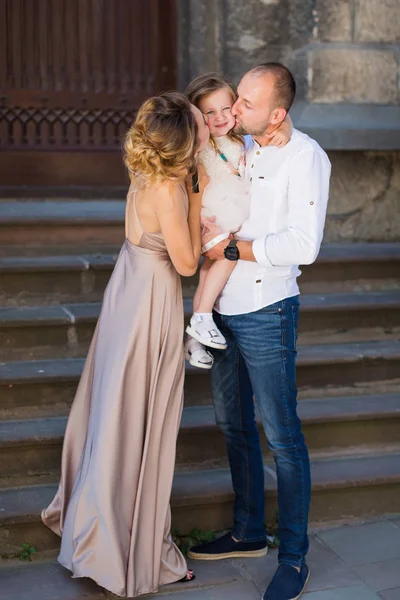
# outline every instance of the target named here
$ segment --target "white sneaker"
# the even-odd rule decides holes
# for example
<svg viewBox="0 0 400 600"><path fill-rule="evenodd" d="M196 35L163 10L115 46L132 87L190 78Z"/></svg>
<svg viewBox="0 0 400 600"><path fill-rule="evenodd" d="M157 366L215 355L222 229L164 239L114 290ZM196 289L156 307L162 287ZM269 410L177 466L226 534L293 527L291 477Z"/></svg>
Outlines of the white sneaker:
<svg viewBox="0 0 400 600"><path fill-rule="evenodd" d="M186 331L189 335L204 345L213 348L223 350L227 348L226 340L217 327L212 317L205 319L200 315L197 316L193 315L188 326L187 325Z"/></svg>
<svg viewBox="0 0 400 600"><path fill-rule="evenodd" d="M204 346L192 337L188 337L185 343L185 357L189 362L193 366L204 369L211 369L213 365L214 359L211 353L206 350Z"/></svg>

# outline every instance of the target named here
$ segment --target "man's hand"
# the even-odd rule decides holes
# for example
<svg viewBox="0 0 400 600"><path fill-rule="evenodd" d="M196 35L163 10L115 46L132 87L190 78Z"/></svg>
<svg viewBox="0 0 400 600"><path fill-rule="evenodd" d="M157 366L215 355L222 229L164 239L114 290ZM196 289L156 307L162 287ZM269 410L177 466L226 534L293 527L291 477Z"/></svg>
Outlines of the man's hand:
<svg viewBox="0 0 400 600"><path fill-rule="evenodd" d="M228 239L223 240L217 244L203 255L205 256L212 260L221 260L225 258L224 253L224 249L228 246L230 238L231 239L233 239L233 235L231 233Z"/></svg>

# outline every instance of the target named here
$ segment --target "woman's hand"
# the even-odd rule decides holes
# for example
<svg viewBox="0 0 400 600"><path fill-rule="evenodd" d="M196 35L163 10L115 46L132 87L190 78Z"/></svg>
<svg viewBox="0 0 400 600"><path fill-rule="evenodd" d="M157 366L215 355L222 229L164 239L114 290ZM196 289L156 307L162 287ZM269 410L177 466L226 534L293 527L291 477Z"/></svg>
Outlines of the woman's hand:
<svg viewBox="0 0 400 600"><path fill-rule="evenodd" d="M268 145L271 145L279 147L283 147L290 141L293 129L293 123L288 113L284 120L279 127L279 128L270 134L266 134L270 141Z"/></svg>

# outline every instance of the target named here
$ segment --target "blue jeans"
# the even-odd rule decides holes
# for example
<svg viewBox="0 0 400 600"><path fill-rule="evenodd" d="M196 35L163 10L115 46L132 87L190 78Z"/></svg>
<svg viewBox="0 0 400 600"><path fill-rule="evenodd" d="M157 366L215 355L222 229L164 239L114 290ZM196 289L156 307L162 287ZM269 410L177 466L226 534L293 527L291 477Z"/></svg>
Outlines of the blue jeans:
<svg viewBox="0 0 400 600"><path fill-rule="evenodd" d="M217 424L225 436L235 495L233 536L240 541L259 541L265 539L264 514L264 471L259 435L255 419L253 392L255 397L265 433L276 464L279 513L279 563L300 567L304 564L309 545L307 531L311 487L309 457L297 411L296 368L295 364L299 303L297 296L279 302L252 313L229 316L214 313L215 322L227 340L227 350L214 352L215 360L211 375L212 392Z"/></svg>

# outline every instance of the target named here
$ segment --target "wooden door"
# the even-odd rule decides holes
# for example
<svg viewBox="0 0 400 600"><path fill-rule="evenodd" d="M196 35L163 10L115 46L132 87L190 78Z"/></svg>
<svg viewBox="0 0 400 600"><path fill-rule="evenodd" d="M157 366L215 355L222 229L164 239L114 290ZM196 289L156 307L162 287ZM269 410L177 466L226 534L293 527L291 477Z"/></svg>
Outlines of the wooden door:
<svg viewBox="0 0 400 600"><path fill-rule="evenodd" d="M121 141L124 133L133 120L137 109L144 99L160 91L173 88L176 84L176 13L174 0L0 0L0 175L2 184L18 185L117 183L121 181Z"/></svg>

